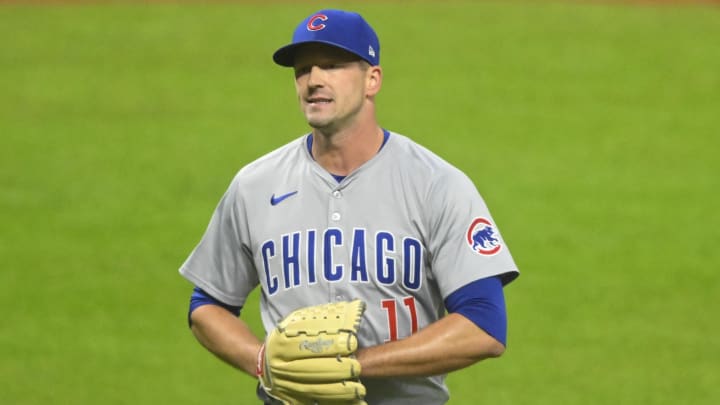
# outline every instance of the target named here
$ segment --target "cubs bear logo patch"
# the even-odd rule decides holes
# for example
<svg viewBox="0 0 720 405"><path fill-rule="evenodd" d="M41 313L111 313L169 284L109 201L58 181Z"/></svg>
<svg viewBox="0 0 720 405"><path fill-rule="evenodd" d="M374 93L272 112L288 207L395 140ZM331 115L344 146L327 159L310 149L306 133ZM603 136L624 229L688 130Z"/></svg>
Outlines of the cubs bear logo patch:
<svg viewBox="0 0 720 405"><path fill-rule="evenodd" d="M482 217L479 217L474 219L468 229L466 237L468 243L472 250L481 255L493 255L499 252L502 246L495 227L490 220Z"/></svg>

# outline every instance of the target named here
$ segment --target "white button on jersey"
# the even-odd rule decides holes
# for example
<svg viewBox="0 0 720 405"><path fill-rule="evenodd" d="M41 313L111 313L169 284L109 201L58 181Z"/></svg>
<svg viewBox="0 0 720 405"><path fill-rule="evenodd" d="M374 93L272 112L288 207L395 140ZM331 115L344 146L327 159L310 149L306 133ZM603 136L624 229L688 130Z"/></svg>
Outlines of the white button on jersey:
<svg viewBox="0 0 720 405"><path fill-rule="evenodd" d="M336 190L336 191L333 192L333 196L336 198L340 198L342 197L342 193L341 192Z"/></svg>
<svg viewBox="0 0 720 405"><path fill-rule="evenodd" d="M335 221L339 221L341 217L340 213L336 212L332 214L331 219Z"/></svg>

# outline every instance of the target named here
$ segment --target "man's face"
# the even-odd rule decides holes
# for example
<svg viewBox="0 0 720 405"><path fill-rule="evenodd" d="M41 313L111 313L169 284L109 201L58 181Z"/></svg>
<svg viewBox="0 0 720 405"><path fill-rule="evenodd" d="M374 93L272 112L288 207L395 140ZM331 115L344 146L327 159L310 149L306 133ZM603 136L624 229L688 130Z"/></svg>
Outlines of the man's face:
<svg viewBox="0 0 720 405"><path fill-rule="evenodd" d="M296 89L301 109L311 127L331 132L336 132L352 124L365 104L366 99L367 65L355 55L335 47L319 44L307 44L296 53L294 66Z"/></svg>

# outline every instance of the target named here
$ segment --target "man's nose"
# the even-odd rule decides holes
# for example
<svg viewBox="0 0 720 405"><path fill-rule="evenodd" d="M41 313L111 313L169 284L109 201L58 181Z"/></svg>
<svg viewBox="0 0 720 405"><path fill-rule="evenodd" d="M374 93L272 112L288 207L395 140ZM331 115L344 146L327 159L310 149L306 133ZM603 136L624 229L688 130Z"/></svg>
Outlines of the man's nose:
<svg viewBox="0 0 720 405"><path fill-rule="evenodd" d="M308 86L313 87L317 87L322 86L323 82L323 77L324 73L322 69L317 65L313 65L310 69L308 73Z"/></svg>

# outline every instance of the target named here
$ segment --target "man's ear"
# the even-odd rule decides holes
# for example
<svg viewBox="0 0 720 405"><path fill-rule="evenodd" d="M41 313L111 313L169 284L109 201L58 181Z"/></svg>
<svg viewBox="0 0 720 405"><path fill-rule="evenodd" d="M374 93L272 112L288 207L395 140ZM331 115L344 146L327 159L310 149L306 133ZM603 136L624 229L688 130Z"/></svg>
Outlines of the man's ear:
<svg viewBox="0 0 720 405"><path fill-rule="evenodd" d="M379 66L371 66L367 69L366 76L366 94L368 97L372 97L376 95L380 91L382 84L382 68Z"/></svg>

